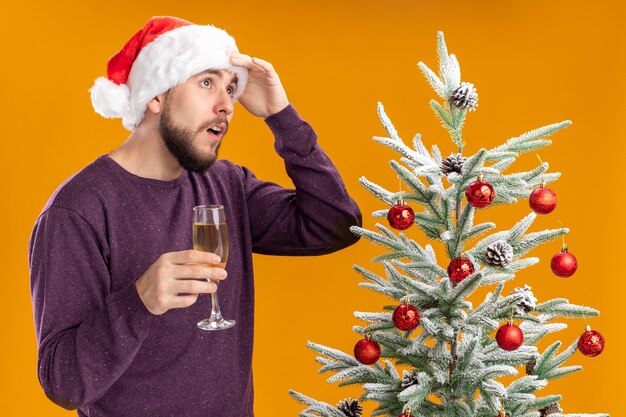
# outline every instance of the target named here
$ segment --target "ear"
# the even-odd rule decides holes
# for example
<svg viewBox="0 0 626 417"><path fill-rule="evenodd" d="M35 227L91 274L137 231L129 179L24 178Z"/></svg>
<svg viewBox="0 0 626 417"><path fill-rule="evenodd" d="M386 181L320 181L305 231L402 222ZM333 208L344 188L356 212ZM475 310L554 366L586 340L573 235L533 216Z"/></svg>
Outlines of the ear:
<svg viewBox="0 0 626 417"><path fill-rule="evenodd" d="M155 114L159 114L162 111L164 103L165 93L157 96L153 98L148 102L147 106L148 110Z"/></svg>

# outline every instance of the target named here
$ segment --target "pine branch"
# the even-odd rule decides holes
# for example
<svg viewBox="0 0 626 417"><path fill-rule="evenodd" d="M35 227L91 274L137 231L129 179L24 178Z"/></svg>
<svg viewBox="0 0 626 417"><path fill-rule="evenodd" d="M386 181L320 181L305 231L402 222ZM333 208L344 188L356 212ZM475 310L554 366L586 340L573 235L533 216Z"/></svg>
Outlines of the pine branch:
<svg viewBox="0 0 626 417"><path fill-rule="evenodd" d="M459 149L463 149L464 145L461 132L463 124L465 112L453 113L452 107L448 105L444 108L435 100L431 100L430 105L436 115L440 118L442 127L444 127L448 132L452 141Z"/></svg>
<svg viewBox="0 0 626 417"><path fill-rule="evenodd" d="M304 417L316 416L331 417L346 417L341 411L334 407L326 403L315 400L305 395L300 393L293 390L289 390L289 395L293 398L299 402L308 406L304 411L299 414L299 416Z"/></svg>
<svg viewBox="0 0 626 417"><path fill-rule="evenodd" d="M460 214L454 228L453 237L447 243L447 248L448 256L452 259L459 257L461 255L463 248L462 241L463 243L463 236L468 234L470 231L473 223L475 208L469 204L466 205Z"/></svg>
<svg viewBox="0 0 626 417"><path fill-rule="evenodd" d="M375 331L394 329L394 325L391 319L391 313L372 313L354 312L354 315L359 319L373 323L363 328L359 328L358 333L365 334L371 333Z"/></svg>
<svg viewBox="0 0 626 417"><path fill-rule="evenodd" d="M523 345L515 351L505 351L499 348L497 345L493 344L485 348L481 354L480 357L482 361L485 365L491 365L502 364L512 366L518 366L527 364L530 361L536 359L537 354L537 350L535 346Z"/></svg>
<svg viewBox="0 0 626 417"><path fill-rule="evenodd" d="M533 223L536 218L536 213L532 212L525 217L517 223L514 227L510 229L509 234L507 240L511 244L519 242L528 229Z"/></svg>
<svg viewBox="0 0 626 417"><path fill-rule="evenodd" d="M378 233L373 232L363 228L356 226L350 227L351 232L360 236L364 237L369 240L373 243L383 245L395 250L401 251L403 248L402 244L396 238L395 240Z"/></svg>
<svg viewBox="0 0 626 417"><path fill-rule="evenodd" d="M318 344L308 341L306 346L321 354L325 355L336 360L344 363L348 366L358 366L361 364L351 355L349 355L339 350L331 348Z"/></svg>
<svg viewBox="0 0 626 417"><path fill-rule="evenodd" d="M374 283L375 284L382 286L387 286L388 282L383 278L370 271L367 270L357 265L353 265L353 268L359 273L366 279Z"/></svg>
<svg viewBox="0 0 626 417"><path fill-rule="evenodd" d="M440 119L442 123L442 126L449 130L454 130L453 123L451 116L446 109L443 108L436 100L432 99L430 102L431 107L435 113Z"/></svg>
<svg viewBox="0 0 626 417"><path fill-rule="evenodd" d="M420 297L425 300L427 304L435 303L437 301L437 297L435 294L435 289L433 286L416 281L411 279L407 277L402 276L404 287L406 289L409 296L416 295Z"/></svg>
<svg viewBox="0 0 626 417"><path fill-rule="evenodd" d="M412 188L415 193L404 196L406 200L413 200L421 203L428 207L432 212L440 221L442 226L446 225L446 219L442 210L442 207L438 204L436 200L438 196L436 192L429 188L427 188L408 170L395 161L391 160L390 164L392 167L408 186Z"/></svg>
<svg viewBox="0 0 626 417"><path fill-rule="evenodd" d="M450 97L452 93L460 84L460 69L458 66L458 62L455 58L451 58L448 52L443 32L439 31L437 35L437 51L439 66L439 73L440 79L444 80L446 88L446 98Z"/></svg>
<svg viewBox="0 0 626 417"><path fill-rule="evenodd" d="M552 371L548 372L544 375L547 380L551 380L560 378L571 373L582 370L582 366L568 366L552 370Z"/></svg>
<svg viewBox="0 0 626 417"><path fill-rule="evenodd" d="M436 264L429 262L421 261L423 262L414 262L403 264L403 268L408 271L425 270L440 276L447 276L447 271Z"/></svg>
<svg viewBox="0 0 626 417"><path fill-rule="evenodd" d="M491 297L470 313L468 317L463 324L463 329L467 329L467 325L475 325L479 323L486 323L482 319L486 317L496 320L506 319L510 317L515 305L523 300L523 294L515 293L503 298L493 299L495 297ZM494 328L488 328L489 332Z"/></svg>
<svg viewBox="0 0 626 417"><path fill-rule="evenodd" d="M549 396L534 399L534 400L523 403L520 407L516 407L518 412L522 413L540 409L549 406L562 400L562 395L547 395ZM505 408L508 409L508 403L505 399Z"/></svg>
<svg viewBox="0 0 626 417"><path fill-rule="evenodd" d="M490 152L498 151L497 152L510 151L520 153L526 152L538 149L542 147L550 145L552 141L543 139L572 124L572 122L568 120L562 122L549 125L536 129L532 130L521 135L510 139L504 144L490 150Z"/></svg>
<svg viewBox="0 0 626 417"><path fill-rule="evenodd" d="M517 153L513 152L511 153L515 155L506 156L507 152L494 152L495 155L502 156L503 159L496 163L491 166L492 168L496 169L501 172L504 172L507 168L511 166L517 157ZM488 160L490 160L491 153L488 153ZM500 159L498 158L492 158L495 159Z"/></svg>
<svg viewBox="0 0 626 417"><path fill-rule="evenodd" d="M381 286L376 284L366 283L359 283L358 286L360 287L369 289L384 295L386 295L392 298L399 299L404 295L404 292L395 288L391 286Z"/></svg>
<svg viewBox="0 0 626 417"><path fill-rule="evenodd" d="M382 321L391 321L391 314L389 313L356 312L354 312L354 316L359 319L365 321L372 323Z"/></svg>
<svg viewBox="0 0 626 417"><path fill-rule="evenodd" d="M543 313L538 317L542 322L546 322L558 317L567 318L586 318L599 316L600 312L594 308L570 304L566 299L564 302L556 304L551 304L548 308L544 305L536 306L541 308L538 310L534 309ZM564 300L563 298L558 300Z"/></svg>
<svg viewBox="0 0 626 417"><path fill-rule="evenodd" d="M535 345L544 337L549 334L560 331L567 328L567 324L559 323L539 324L527 322L522 322L519 326L523 332L525 336L525 343L528 345Z"/></svg>
<svg viewBox="0 0 626 417"><path fill-rule="evenodd" d="M387 132L390 138L397 141L401 141L401 140L397 132L390 119L385 112L382 103L378 102L377 107L377 112L380 120Z"/></svg>
<svg viewBox="0 0 626 417"><path fill-rule="evenodd" d="M545 350L539 357L536 362L533 372L536 375L540 378L545 379L543 376L544 373L552 369L556 366L552 360L561 345L561 341L556 341Z"/></svg>
<svg viewBox="0 0 626 417"><path fill-rule="evenodd" d="M509 376L513 376L518 374L518 372L515 368L511 366L499 365L493 365L485 368L479 375L479 380L487 380L502 377Z"/></svg>
<svg viewBox="0 0 626 417"><path fill-rule="evenodd" d="M445 412L448 413L445 415L460 417L474 417L472 411L466 403L459 401L451 401L446 404Z"/></svg>
<svg viewBox="0 0 626 417"><path fill-rule="evenodd" d="M514 381L508 386L507 391L507 397L518 393L527 394L531 394L534 392L544 388L547 384L547 382L545 379L541 379L535 375L529 375L520 378Z"/></svg>
<svg viewBox="0 0 626 417"><path fill-rule="evenodd" d="M555 298L539 304L537 304L533 310L536 312L542 313L544 312L548 312L553 308L563 304L568 304L569 302L567 299L563 298Z"/></svg>
<svg viewBox="0 0 626 417"><path fill-rule="evenodd" d="M467 233L463 235L462 240L465 241L473 238L487 231L494 229L497 226L493 223L489 222L487 223L483 223L472 227Z"/></svg>
<svg viewBox="0 0 626 417"><path fill-rule="evenodd" d="M486 161L500 161L492 166L491 167L499 171L503 171L505 169L517 158L518 154L517 152L509 151L489 151L486 158Z"/></svg>
<svg viewBox="0 0 626 417"><path fill-rule="evenodd" d="M389 205L395 204L394 194L380 186L368 180L363 176L359 180L362 186L367 190L374 196Z"/></svg>
<svg viewBox="0 0 626 417"><path fill-rule="evenodd" d="M437 274L432 272L432 268L424 268L421 263L404 263L397 261L392 261L394 266L399 268L408 273L411 277L413 281L417 280L417 281L429 284L430 285L437 285Z"/></svg>
<svg viewBox="0 0 626 417"><path fill-rule="evenodd" d="M451 311L459 307L460 302L467 298L470 295L480 286L480 282L483 276L480 271L469 276L459 283L453 289L442 301L440 308L445 309L446 307Z"/></svg>
<svg viewBox="0 0 626 417"><path fill-rule="evenodd" d="M435 92L439 96L443 99L448 99L446 92L446 86L432 70L422 62L418 62L418 66Z"/></svg>
<svg viewBox="0 0 626 417"><path fill-rule="evenodd" d="M373 140L397 152L403 156L416 168L427 168L429 169L425 172L440 173L441 176L441 171L429 155L421 155L407 146L401 141L375 136Z"/></svg>

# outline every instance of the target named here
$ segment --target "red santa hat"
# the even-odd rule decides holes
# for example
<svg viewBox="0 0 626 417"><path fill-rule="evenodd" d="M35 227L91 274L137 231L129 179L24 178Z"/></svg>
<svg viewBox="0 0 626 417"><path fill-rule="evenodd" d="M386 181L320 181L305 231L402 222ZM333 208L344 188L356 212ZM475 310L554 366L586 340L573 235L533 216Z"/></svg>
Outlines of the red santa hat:
<svg viewBox="0 0 626 417"><path fill-rule="evenodd" d="M236 73L238 80L238 86L234 97L235 101L244 89L248 78L248 69L234 66L229 61L233 52L238 52L234 39L223 30L210 25L197 25L182 19L166 16L158 16L150 19L124 46L121 50L109 59L107 67L107 77L99 77L90 90L92 103L96 112L106 118L121 118L125 128L131 130L142 121L148 102L155 97L182 83L191 76L208 69L223 69Z"/></svg>

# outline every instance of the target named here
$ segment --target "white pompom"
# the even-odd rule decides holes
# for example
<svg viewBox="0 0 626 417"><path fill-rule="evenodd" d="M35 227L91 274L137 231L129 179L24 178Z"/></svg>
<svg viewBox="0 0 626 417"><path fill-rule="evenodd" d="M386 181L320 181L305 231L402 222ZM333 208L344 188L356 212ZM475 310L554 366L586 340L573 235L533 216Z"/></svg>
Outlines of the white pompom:
<svg viewBox="0 0 626 417"><path fill-rule="evenodd" d="M124 84L117 84L104 77L99 77L90 90L92 103L94 108L97 113L106 118L120 118L128 115L130 107L130 89Z"/></svg>

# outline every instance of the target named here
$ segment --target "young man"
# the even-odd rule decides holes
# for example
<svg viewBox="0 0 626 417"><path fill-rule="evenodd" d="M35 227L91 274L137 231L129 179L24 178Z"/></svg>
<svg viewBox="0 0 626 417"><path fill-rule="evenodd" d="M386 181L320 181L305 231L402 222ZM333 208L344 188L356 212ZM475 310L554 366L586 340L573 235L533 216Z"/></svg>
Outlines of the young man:
<svg viewBox="0 0 626 417"><path fill-rule="evenodd" d="M362 223L358 207L348 195L338 172L316 142L316 135L290 105L276 72L268 62L238 54L234 40L222 30L170 17L154 17L108 63L107 78L99 77L91 91L95 111L106 117L120 117L131 133L123 145L99 158L62 184L53 194L35 224L29 247L31 288L39 350L38 371L42 388L51 400L67 409L78 409L78 416L253 416L252 354L254 298L252 252L279 255L318 255L333 252L356 242L348 227ZM236 99L251 113L263 118L275 136L275 147L294 183L295 191L259 180L246 168L217 158L218 149L228 129ZM215 254L192 250L192 207L203 204L222 204L225 209L231 250L226 269L220 268ZM219 294L224 317L237 320L235 328L208 332L197 329L195 324L209 314L211 294L217 287L208 280L221 280Z"/></svg>

